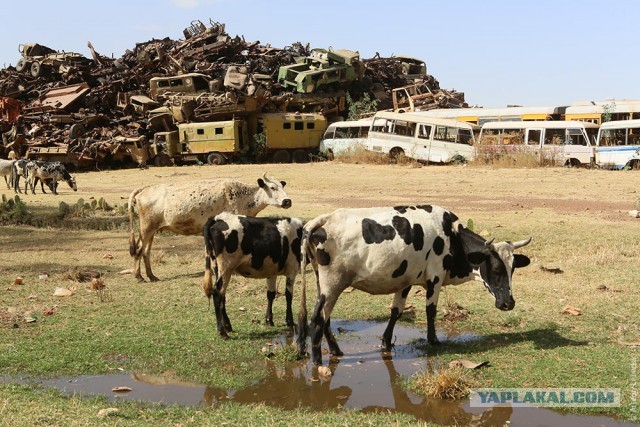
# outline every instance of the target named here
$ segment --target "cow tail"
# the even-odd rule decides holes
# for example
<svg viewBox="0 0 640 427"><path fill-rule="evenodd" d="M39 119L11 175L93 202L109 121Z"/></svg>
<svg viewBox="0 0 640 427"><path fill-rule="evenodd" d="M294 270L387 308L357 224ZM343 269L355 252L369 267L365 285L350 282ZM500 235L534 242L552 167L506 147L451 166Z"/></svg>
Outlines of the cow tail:
<svg viewBox="0 0 640 427"><path fill-rule="evenodd" d="M135 190L130 194L128 202L128 210L130 226L129 248L129 252L132 257L137 255L140 248L138 248L138 242L136 241L134 229L134 207L136 204L136 196L144 189L140 188L140 189Z"/></svg>
<svg viewBox="0 0 640 427"><path fill-rule="evenodd" d="M215 216L213 216L208 219L203 228L203 234L205 242L205 266L203 286L204 293L210 300L214 293L214 282L217 282L218 278L218 268L214 248L213 239L210 231L211 227L215 221ZM212 258L213 260L214 267L212 270ZM215 276L215 280L213 280L213 276Z"/></svg>

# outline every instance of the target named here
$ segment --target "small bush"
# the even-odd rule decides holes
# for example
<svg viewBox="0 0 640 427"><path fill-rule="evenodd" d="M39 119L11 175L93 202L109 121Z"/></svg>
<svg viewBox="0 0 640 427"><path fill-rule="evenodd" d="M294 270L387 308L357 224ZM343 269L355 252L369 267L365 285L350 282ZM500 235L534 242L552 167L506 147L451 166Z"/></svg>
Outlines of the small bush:
<svg viewBox="0 0 640 427"><path fill-rule="evenodd" d="M466 378L465 373L461 367L450 368L443 365L442 367L431 372L421 372L413 375L409 382L409 387L416 393L423 396L442 399L464 399L470 394L470 381Z"/></svg>
<svg viewBox="0 0 640 427"><path fill-rule="evenodd" d="M8 198L3 193L2 197L2 201L0 204L0 223L7 224L7 223L20 224L32 224L33 220L33 215L28 209L26 204L22 201L18 195L14 196L14 198Z"/></svg>

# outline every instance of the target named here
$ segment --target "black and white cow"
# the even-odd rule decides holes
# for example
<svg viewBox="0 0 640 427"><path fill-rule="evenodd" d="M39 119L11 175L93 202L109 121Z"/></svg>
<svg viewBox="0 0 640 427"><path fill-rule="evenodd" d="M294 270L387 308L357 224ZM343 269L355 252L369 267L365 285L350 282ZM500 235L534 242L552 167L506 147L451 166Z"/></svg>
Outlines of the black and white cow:
<svg viewBox="0 0 640 427"><path fill-rule="evenodd" d="M383 347L391 349L393 329L404 308L407 295L412 285L419 285L426 288L427 339L429 343L437 343L435 320L440 288L445 285L455 285L472 280L480 281L495 298L495 306L501 310L512 310L515 304L511 290L511 280L514 269L528 265L530 261L525 255L514 254L514 250L529 243L531 238L516 243L507 242L491 243L462 225L454 214L440 207L429 205L379 208L343 209L317 217L305 225L301 252L307 255L315 271L318 282L318 299L310 324L312 347L312 361L316 364L323 363L320 349L323 333L326 338L332 355L342 354L330 328L330 315L339 296L349 286L373 294L395 294L388 325L383 335ZM299 327L298 345L301 355L306 351L305 328ZM306 324L306 307L302 300L299 324ZM305 286L304 271L307 256L302 263L303 279L303 294Z"/></svg>
<svg viewBox="0 0 640 427"><path fill-rule="evenodd" d="M303 223L298 218L249 217L224 212L214 217L211 217L204 226L204 233L206 252L206 262L204 284L204 289L206 296L213 299L219 335L226 339L232 328L226 312L226 291L232 274L238 274L250 278L266 278L268 303L265 318L267 324L273 326L272 304L276 294L276 279L278 275L286 276L286 322L289 327L294 327L292 309L293 285L301 263L300 251ZM215 274L215 288L212 278Z"/></svg>
<svg viewBox="0 0 640 427"><path fill-rule="evenodd" d="M62 163L58 162L47 162L29 161L26 165L26 180L28 185L31 189L32 193L35 194L35 188L38 180L45 182L50 179L52 184L48 184L53 194L57 194L57 185L58 181L66 181L70 188L77 192L77 187L75 179L70 174ZM44 188L41 181L41 188L44 194Z"/></svg>

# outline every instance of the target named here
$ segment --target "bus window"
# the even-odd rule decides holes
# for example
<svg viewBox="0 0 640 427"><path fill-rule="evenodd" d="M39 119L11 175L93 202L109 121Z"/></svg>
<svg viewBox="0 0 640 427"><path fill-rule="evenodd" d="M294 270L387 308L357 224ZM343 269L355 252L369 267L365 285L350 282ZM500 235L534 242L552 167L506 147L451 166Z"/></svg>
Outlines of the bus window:
<svg viewBox="0 0 640 427"><path fill-rule="evenodd" d="M393 129L392 133L396 135L407 136L411 137L415 135L415 128L416 124L414 123L400 120L396 120Z"/></svg>
<svg viewBox="0 0 640 427"><path fill-rule="evenodd" d="M456 142L457 132L457 128L444 126L436 126L436 130L435 132L434 139L439 140L451 142Z"/></svg>
<svg viewBox="0 0 640 427"><path fill-rule="evenodd" d="M541 139L542 131L538 129L529 129L528 132L527 140L527 144L530 145L539 146L541 141Z"/></svg>
<svg viewBox="0 0 640 427"><path fill-rule="evenodd" d="M462 144L473 145L473 135L471 130L467 129L459 129L458 132L458 140L457 142Z"/></svg>
<svg viewBox="0 0 640 427"><path fill-rule="evenodd" d="M431 134L432 127L429 125L422 124L419 126L418 133L418 138L425 139L429 139Z"/></svg>
<svg viewBox="0 0 640 427"><path fill-rule="evenodd" d="M627 144L630 145L640 145L640 128L631 128L627 130L629 131L628 136Z"/></svg>
<svg viewBox="0 0 640 427"><path fill-rule="evenodd" d="M602 130L600 142L600 146L614 146L625 145L625 139L626 129L610 129L606 130Z"/></svg>
<svg viewBox="0 0 640 427"><path fill-rule="evenodd" d="M567 129L568 136L567 137L567 144L570 145L579 145L586 146L588 145L586 140L581 130L579 129Z"/></svg>
<svg viewBox="0 0 640 427"><path fill-rule="evenodd" d="M563 145L565 142L565 137L566 129L547 129L545 134L545 138L544 145Z"/></svg>

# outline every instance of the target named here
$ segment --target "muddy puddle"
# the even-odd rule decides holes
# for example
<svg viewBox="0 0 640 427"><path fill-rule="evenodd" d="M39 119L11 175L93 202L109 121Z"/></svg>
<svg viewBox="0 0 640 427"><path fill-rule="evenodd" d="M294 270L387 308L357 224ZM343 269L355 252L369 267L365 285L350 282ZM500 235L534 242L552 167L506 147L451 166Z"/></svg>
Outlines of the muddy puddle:
<svg viewBox="0 0 640 427"><path fill-rule="evenodd" d="M243 389L227 390L208 385L183 382L164 377L134 374L100 375L37 381L47 387L52 387L69 394L105 395L110 401L131 400L194 406L210 406L229 400L239 403L261 403L291 411L301 406L316 410L358 409L366 412L385 411L407 413L421 420L446 425L503 426L637 426L604 416L567 415L549 409L535 408L471 408L468 401L455 402L421 397L406 391L399 385L401 380L417 372L428 368L426 358L409 342L425 335L427 331L397 323L395 330L396 340L394 352L381 353L379 346L385 323L332 320L332 326L345 356L331 360L325 354L324 362L334 374L326 380L310 381L318 376L310 362L293 363L285 367L266 361L267 374L264 379ZM481 338L469 333L450 333L439 331L440 341L467 341ZM111 391L116 387L129 387L131 391L120 393Z"/></svg>

